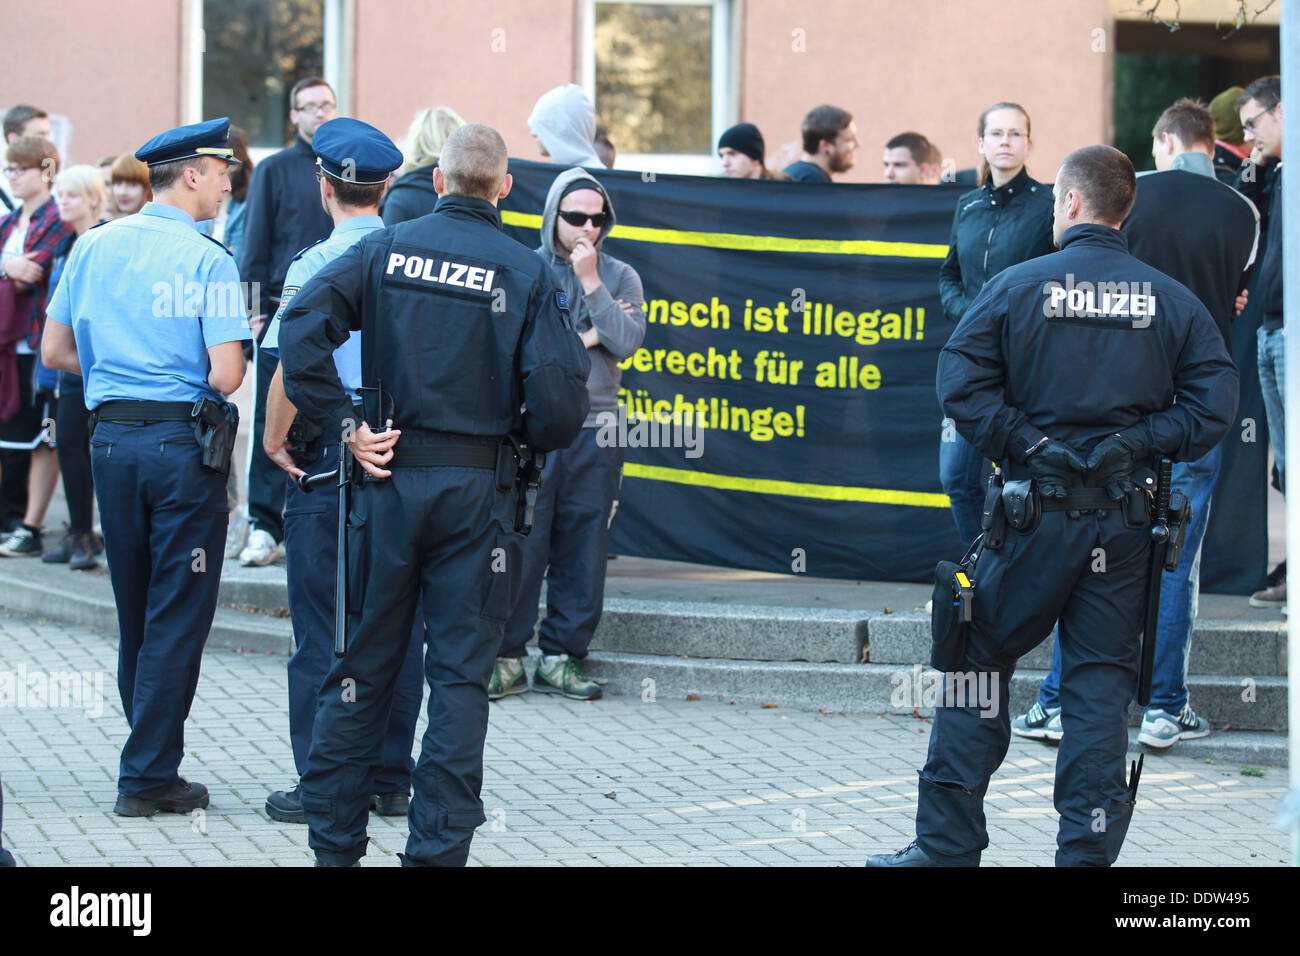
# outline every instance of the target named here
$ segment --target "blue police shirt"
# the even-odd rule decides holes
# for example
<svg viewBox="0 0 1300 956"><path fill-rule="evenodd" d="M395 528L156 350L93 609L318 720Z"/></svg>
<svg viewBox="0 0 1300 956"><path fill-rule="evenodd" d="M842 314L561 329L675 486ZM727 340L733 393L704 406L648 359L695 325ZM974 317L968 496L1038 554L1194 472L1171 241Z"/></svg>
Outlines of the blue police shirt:
<svg viewBox="0 0 1300 956"><path fill-rule="evenodd" d="M286 276L279 306L260 347L278 358L278 341L281 319L293 298L302 286L327 263L332 261L367 234L386 227L383 221L378 215L363 215L348 219L337 225L328 238L306 249L293 260ZM353 331L345 342L336 349L333 357L343 387L353 398L362 382L360 331Z"/></svg>
<svg viewBox="0 0 1300 956"><path fill-rule="evenodd" d="M72 327L85 383L85 403L90 410L110 400L192 402L201 397L223 400L207 382L210 366L207 348L228 342L250 340L244 297L234 259L222 246L198 233L194 220L182 209L150 201L138 213L87 231L73 247L46 313L49 320Z"/></svg>

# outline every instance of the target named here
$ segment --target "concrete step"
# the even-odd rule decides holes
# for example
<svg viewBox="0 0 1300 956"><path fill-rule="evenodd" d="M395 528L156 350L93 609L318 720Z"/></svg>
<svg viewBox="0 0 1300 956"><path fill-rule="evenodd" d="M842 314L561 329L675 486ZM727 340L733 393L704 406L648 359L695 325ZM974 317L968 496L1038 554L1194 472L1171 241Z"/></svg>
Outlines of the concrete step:
<svg viewBox="0 0 1300 956"><path fill-rule="evenodd" d="M936 673L916 666L743 661L600 652L588 657L590 674L608 680L611 693L679 697L695 696L754 704L772 704L796 709L854 713L891 713L932 715L937 692ZM1287 683L1283 677L1232 677L1195 674L1189 678L1189 694L1196 711L1210 718L1215 726L1252 731L1284 732L1287 726ZM1033 703L1046 670L1019 670L1012 678L1010 695L1012 714L1024 713ZM1142 718L1140 708L1130 707L1129 723L1136 727Z"/></svg>
<svg viewBox="0 0 1300 956"><path fill-rule="evenodd" d="M1285 621L1215 620L1198 618L1194 629L1189 662L1189 674L1240 674L1258 677L1286 675L1287 671L1287 631ZM929 616L922 611L906 611L890 614L875 614L868 619L866 629L869 642L868 660L873 663L908 664L928 660L931 639ZM1019 661L1021 667L1049 669L1055 638L1054 634Z"/></svg>

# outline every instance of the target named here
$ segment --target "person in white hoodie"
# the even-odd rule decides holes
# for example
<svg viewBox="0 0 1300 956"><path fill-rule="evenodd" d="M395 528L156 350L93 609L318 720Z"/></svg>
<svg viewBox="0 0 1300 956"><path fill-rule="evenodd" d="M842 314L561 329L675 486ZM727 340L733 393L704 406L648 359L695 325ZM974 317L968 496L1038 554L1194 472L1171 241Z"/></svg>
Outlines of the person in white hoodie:
<svg viewBox="0 0 1300 956"><path fill-rule="evenodd" d="M528 120L529 128L539 144L542 154L563 165L605 168L598 156L594 145L596 130L594 107L584 90L576 84L568 84L553 88L539 98Z"/></svg>
<svg viewBox="0 0 1300 956"><path fill-rule="evenodd" d="M600 425L619 412L620 362L639 349L646 331L642 282L633 268L600 249L615 222L613 205L601 184L582 168L563 171L551 186L545 204L538 255L550 266L570 305L575 331L581 336L592 362L587 386L591 408L581 432L569 448L549 452L536 505L533 529L526 539L516 606L508 622L489 686L490 700L530 690L522 662L536 622L542 579L547 579L547 613L539 628L540 659L531 689L586 700L601 697L601 687L585 675L581 665L601 616L609 536L621 476L623 449L599 443Z"/></svg>

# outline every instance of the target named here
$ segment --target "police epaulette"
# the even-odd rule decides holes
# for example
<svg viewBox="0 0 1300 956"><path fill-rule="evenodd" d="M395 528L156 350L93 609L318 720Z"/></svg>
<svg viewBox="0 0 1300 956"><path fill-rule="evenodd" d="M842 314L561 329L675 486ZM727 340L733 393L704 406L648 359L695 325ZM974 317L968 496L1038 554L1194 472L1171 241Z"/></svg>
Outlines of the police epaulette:
<svg viewBox="0 0 1300 956"><path fill-rule="evenodd" d="M308 251L318 245L326 241L327 237L325 237L301 249L291 260L291 262L296 261L304 255Z"/></svg>
<svg viewBox="0 0 1300 956"><path fill-rule="evenodd" d="M199 235L215 244L227 254L233 256L233 251L223 243L209 235L200 232Z"/></svg>

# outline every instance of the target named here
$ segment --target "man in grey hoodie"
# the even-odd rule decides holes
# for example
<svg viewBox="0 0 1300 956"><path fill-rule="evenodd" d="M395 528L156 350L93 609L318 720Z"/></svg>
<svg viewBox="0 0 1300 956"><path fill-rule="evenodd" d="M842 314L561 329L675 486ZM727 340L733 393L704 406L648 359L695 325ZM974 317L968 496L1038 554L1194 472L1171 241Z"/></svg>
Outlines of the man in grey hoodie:
<svg viewBox="0 0 1300 956"><path fill-rule="evenodd" d="M538 615L538 603L543 575L547 580L547 614L539 626L541 656L532 689L582 700L601 697L601 687L584 674L581 664L602 613L609 532L621 478L623 449L597 443L602 416L619 415L617 395L622 374L617 363L637 351L646 331L641 280L634 269L599 248L615 223L613 206L603 187L583 169L573 168L560 174L549 189L544 211L538 255L552 268L571 305L574 326L589 351L591 370L587 384L591 407L582 431L570 447L549 453L535 511L533 531L526 539L518 602L508 622L489 687L490 700L530 690L522 661Z"/></svg>
<svg viewBox="0 0 1300 956"><path fill-rule="evenodd" d="M605 167L597 155L594 143L596 135L594 107L582 88L574 83L553 88L539 98L528 120L529 128L538 141L540 151L555 162L568 166Z"/></svg>

